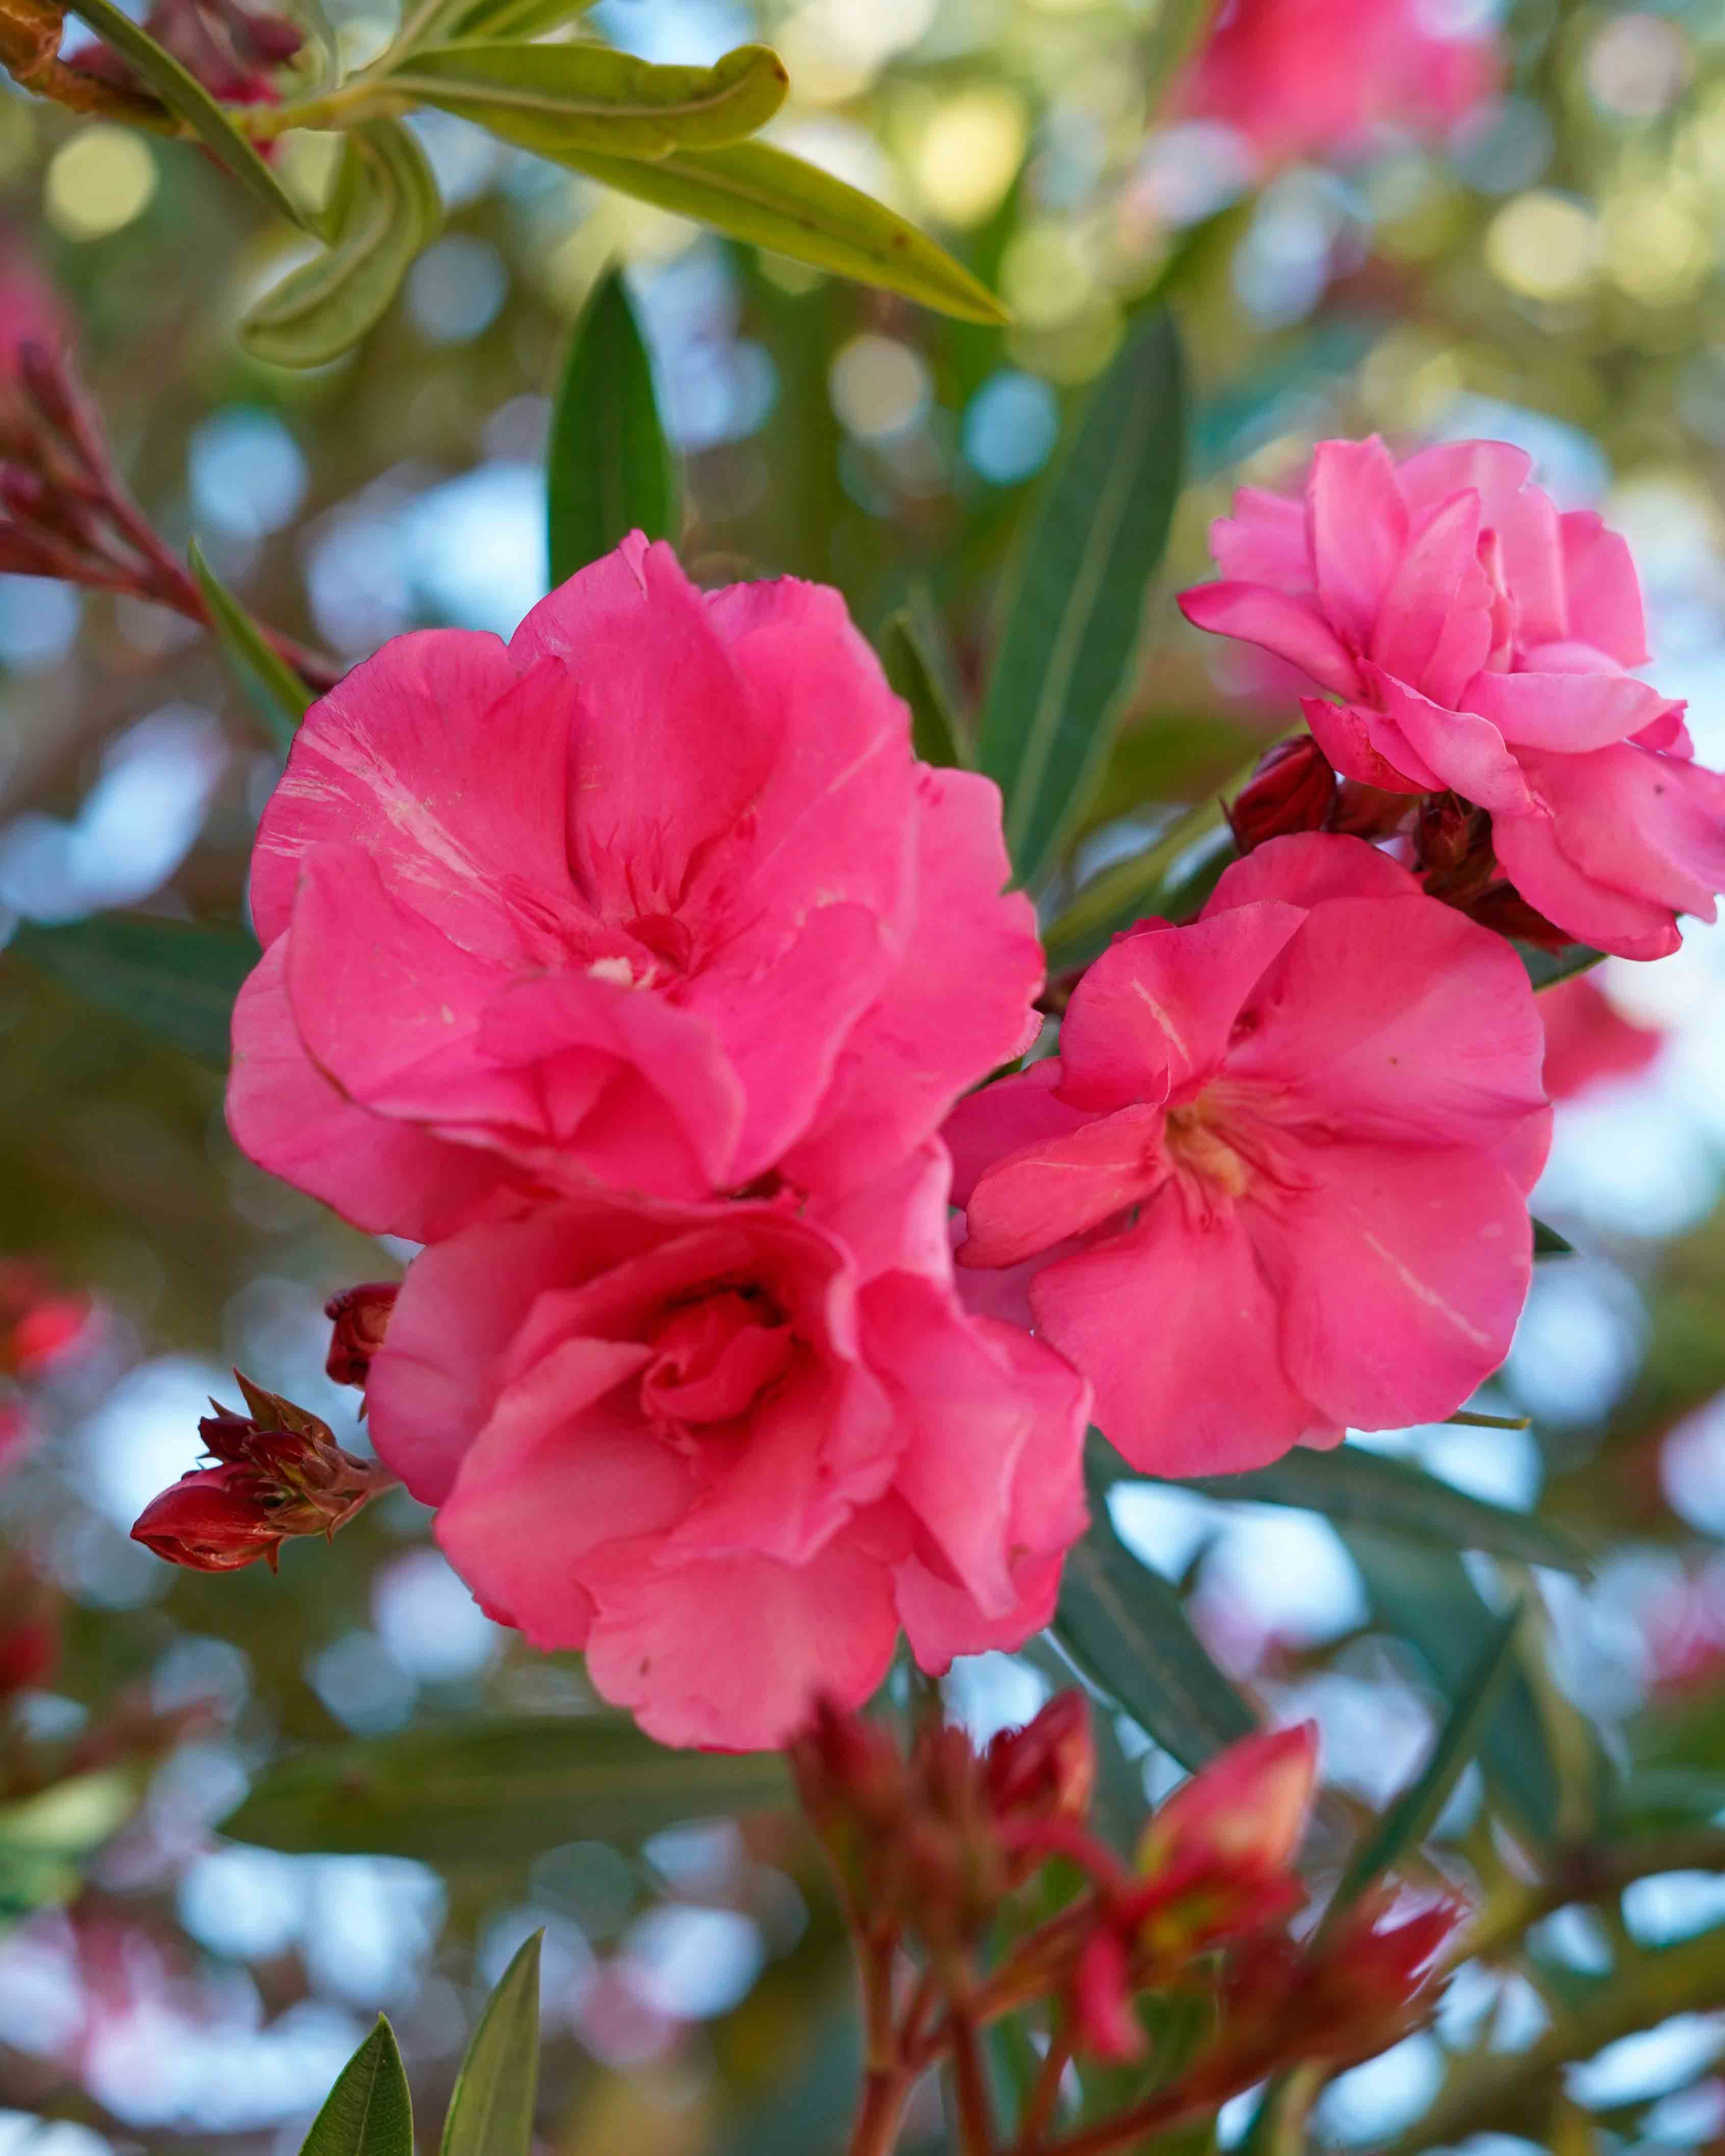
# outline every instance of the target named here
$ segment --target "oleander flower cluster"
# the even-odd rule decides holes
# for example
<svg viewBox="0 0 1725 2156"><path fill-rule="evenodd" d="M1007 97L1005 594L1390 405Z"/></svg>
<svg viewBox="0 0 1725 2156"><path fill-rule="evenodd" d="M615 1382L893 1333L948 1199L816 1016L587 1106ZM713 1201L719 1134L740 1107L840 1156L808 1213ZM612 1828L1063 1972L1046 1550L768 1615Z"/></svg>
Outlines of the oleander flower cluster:
<svg viewBox="0 0 1725 2156"><path fill-rule="evenodd" d="M1086 1527L1080 1452L1090 1419L1135 1467L1163 1476L1221 1473L1456 1411L1504 1358L1531 1276L1529 1194L1549 1143L1544 1027L1504 911L1605 947L1652 956L1725 878L1724 783L1694 764L1677 708L1632 671L1645 655L1639 590L1624 546L1592 516L1559 516L1512 449L1471 444L1394 462L1378 443L1323 445L1302 501L1248 492L1215 535L1224 579L1184 595L1189 617L1305 665L1311 738L1281 747L1230 811L1240 852L1195 919L1139 921L1050 1000L1029 897L1010 889L998 792L979 775L917 762L908 717L835 593L791 579L698 591L666 547L634 537L544 600L509 642L453 629L398 638L312 707L259 829L251 891L263 956L237 1004L228 1120L246 1152L366 1229L423 1245L399 1289L374 1283L334 1299L331 1375L362 1385L377 1455L435 1514L438 1540L486 1609L543 1649L583 1649L596 1686L665 1742L747 1748L788 1742L822 1701L848 1710L878 1686L902 1637L924 1669L1023 1640L1052 1616L1065 1554ZM217 1564L208 1522L154 1523Z"/></svg>

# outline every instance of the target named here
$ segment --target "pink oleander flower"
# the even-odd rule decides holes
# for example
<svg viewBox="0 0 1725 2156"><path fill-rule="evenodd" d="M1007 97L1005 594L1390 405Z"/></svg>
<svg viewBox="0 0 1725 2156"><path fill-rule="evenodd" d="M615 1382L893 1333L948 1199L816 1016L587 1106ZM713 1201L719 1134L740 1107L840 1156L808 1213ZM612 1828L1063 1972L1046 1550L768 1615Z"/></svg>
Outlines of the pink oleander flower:
<svg viewBox="0 0 1725 2156"><path fill-rule="evenodd" d="M1367 146L1375 129L1389 127L1430 136L1452 126L1492 93L1502 73L1494 40L1477 32L1447 35L1429 25L1421 0L1229 0L1174 100L1181 117L1219 121L1235 128L1249 142L1261 167L1273 168L1306 157L1343 157Z"/></svg>
<svg viewBox="0 0 1725 2156"><path fill-rule="evenodd" d="M1714 894L1725 882L1725 778L1696 765L1678 705L1628 670L1647 659L1639 584L1625 545L1591 512L1558 513L1520 449L1487 441L1435 446L1397 465L1378 439L1320 444L1301 501L1245 488L1211 536L1224 580L1182 593L1181 608L1198 627L1261 646L1292 661L1329 694L1302 700L1311 732L1344 778L1393 793L1453 793L1487 814L1496 864L1525 902L1570 937L1631 958L1656 958L1678 946L1677 913L1715 918Z"/></svg>
<svg viewBox="0 0 1725 2156"><path fill-rule="evenodd" d="M1029 901L1008 896L998 793L987 780L914 761L907 715L834 592L789 579L697 591L667 547L634 536L537 606L508 644L477 632L429 630L396 639L311 709L262 822L251 876L254 919L266 952L237 1005L228 1120L245 1152L364 1227L425 1240L593 1183L685 1199L744 1188L772 1169L803 1187L866 1182L928 1138L957 1095L1024 1046L1042 967Z"/></svg>
<svg viewBox="0 0 1725 2156"><path fill-rule="evenodd" d="M593 1682L663 1742L737 1748L778 1746L805 1722L817 1694L855 1705L882 1679L901 1625L924 1666L942 1668L955 1653L1016 1644L1050 1619L1063 1553L1084 1526L1079 1462L1088 1390L1058 1357L1017 1327L963 1315L953 1292L946 1224L949 1163L932 1142L879 1182L840 1198L760 1197L708 1205L634 1199L595 1189L513 1222L476 1224L424 1252L411 1265L367 1381L369 1424L380 1455L437 1514L437 1539L489 1612L543 1649L584 1648Z"/></svg>
<svg viewBox="0 0 1725 2156"><path fill-rule="evenodd" d="M1359 839L1311 833L1274 839L1228 869L1199 920L1184 927L1150 920L1118 938L1077 984L1063 1023L1059 1054L968 1097L947 1123L968 1235L957 1255L997 1312L1025 1290L1036 1329L1093 1382L1099 1427L1136 1466L1170 1476L1234 1471L1271 1461L1296 1443L1335 1444L1347 1428L1390 1429L1445 1417L1502 1360L1529 1281L1532 1244L1526 1199L1548 1147L1550 1114L1539 1085L1543 1032L1526 974L1507 942L1423 894L1409 872Z"/></svg>
<svg viewBox="0 0 1725 2156"><path fill-rule="evenodd" d="M1538 1003L1547 1034L1543 1081L1553 1101L1574 1098L1604 1081L1634 1075L1657 1058L1665 1037L1660 1029L1639 1024L1622 1014L1591 978L1583 974L1541 993Z"/></svg>

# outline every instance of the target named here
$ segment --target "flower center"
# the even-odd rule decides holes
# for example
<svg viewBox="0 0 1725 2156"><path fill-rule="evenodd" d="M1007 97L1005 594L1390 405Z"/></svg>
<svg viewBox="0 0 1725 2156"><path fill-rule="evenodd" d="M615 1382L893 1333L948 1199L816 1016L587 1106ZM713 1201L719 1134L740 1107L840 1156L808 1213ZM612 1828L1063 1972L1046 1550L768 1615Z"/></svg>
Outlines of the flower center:
<svg viewBox="0 0 1725 2156"><path fill-rule="evenodd" d="M1201 1187L1206 1194L1236 1199L1245 1195L1255 1178L1252 1163L1226 1132L1224 1109L1208 1091L1193 1101L1169 1110L1165 1120L1165 1143L1177 1169Z"/></svg>
<svg viewBox="0 0 1725 2156"><path fill-rule="evenodd" d="M660 1425L716 1424L745 1414L762 1394L784 1375L795 1355L796 1338L789 1319L770 1293L757 1286L718 1287L672 1306L659 1319L649 1338L655 1355L640 1378L641 1403L649 1418Z"/></svg>

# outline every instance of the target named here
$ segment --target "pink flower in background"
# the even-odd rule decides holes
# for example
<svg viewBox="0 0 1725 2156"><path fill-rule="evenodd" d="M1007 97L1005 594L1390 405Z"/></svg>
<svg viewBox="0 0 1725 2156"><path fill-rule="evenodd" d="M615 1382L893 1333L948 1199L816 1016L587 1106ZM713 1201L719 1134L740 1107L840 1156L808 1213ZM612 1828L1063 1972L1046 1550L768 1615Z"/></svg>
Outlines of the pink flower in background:
<svg viewBox="0 0 1725 2156"><path fill-rule="evenodd" d="M865 1182L927 1139L957 1095L1024 1045L1042 965L1029 901L1000 895L1009 872L993 784L913 760L907 716L834 592L788 579L703 593L688 583L670 549L634 537L536 607L510 643L456 629L398 638L312 708L262 824L253 865L253 911L266 954L239 998L228 1119L251 1157L366 1227L426 1240L593 1183L682 1199L744 1188L773 1169L802 1186Z"/></svg>
<svg viewBox="0 0 1725 2156"><path fill-rule="evenodd" d="M1725 883L1725 778L1695 765L1678 705L1628 671L1647 658L1639 586L1626 546L1590 512L1558 513L1520 449L1484 441L1435 447L1397 465L1378 439L1318 445L1301 501L1245 488L1211 536L1224 579L1182 593L1182 609L1198 627L1255 644L1295 662L1328 694L1302 700L1312 734L1345 778L1406 795L1450 790L1489 814L1496 861L1523 900L1569 937L1631 958L1656 958L1678 946L1677 913L1714 918L1713 893Z"/></svg>
<svg viewBox="0 0 1725 2156"><path fill-rule="evenodd" d="M1548 1096L1554 1101L1574 1097L1604 1081L1634 1075L1657 1058L1664 1037L1661 1029L1640 1024L1623 1015L1592 978L1583 974L1541 993L1537 1002L1547 1032L1543 1079Z"/></svg>
<svg viewBox="0 0 1725 2156"><path fill-rule="evenodd" d="M57 348L68 341L67 312L21 232L11 224L0 223L0 382L16 372L20 349L29 342Z"/></svg>
<svg viewBox="0 0 1725 2156"><path fill-rule="evenodd" d="M1444 34L1425 0L1228 0L1175 100L1181 116L1218 121L1234 126L1246 138L1263 167L1349 153L1368 146L1373 130L1387 127L1432 135L1455 125L1496 90L1502 71L1495 42L1487 33Z"/></svg>
<svg viewBox="0 0 1725 2156"><path fill-rule="evenodd" d="M1063 1553L1085 1524L1079 1466L1087 1389L1058 1357L1018 1328L963 1315L954 1296L946 1227L948 1160L929 1143L880 1182L841 1198L692 1205L591 1193L512 1223L478 1224L425 1252L411 1265L367 1382L369 1424L379 1453L418 1498L438 1507L437 1539L489 1612L542 1648L584 1648L593 1682L663 1742L742 1748L778 1745L802 1722L817 1691L854 1705L881 1681L901 1625L924 1666L943 1667L955 1653L1017 1644L1050 1619Z"/></svg>
<svg viewBox="0 0 1725 2156"><path fill-rule="evenodd" d="M1117 939L1078 984L1062 1025L1060 1055L967 1097L947 1123L968 1232L960 1265L1001 1270L984 1295L999 1310L1013 1268L1038 1330L1095 1384L1098 1425L1133 1465L1173 1476L1241 1470L1272 1460L1298 1442L1333 1444L1347 1428L1395 1428L1448 1415L1502 1359L1528 1285L1532 1242L1525 1200L1548 1147L1550 1115L1538 1082L1543 1033L1526 975L1508 944L1422 894L1411 875L1362 841L1318 834L1275 838L1227 870L1199 921L1181 928L1147 921Z"/></svg>

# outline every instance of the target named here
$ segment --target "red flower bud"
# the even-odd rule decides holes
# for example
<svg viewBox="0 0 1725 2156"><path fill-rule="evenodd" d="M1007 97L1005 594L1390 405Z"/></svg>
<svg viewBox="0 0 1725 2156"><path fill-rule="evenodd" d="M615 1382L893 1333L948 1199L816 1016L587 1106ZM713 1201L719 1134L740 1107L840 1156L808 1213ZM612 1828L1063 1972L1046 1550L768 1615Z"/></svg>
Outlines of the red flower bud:
<svg viewBox="0 0 1725 2156"><path fill-rule="evenodd" d="M325 1316L332 1322L333 1329L326 1365L328 1376L337 1383L363 1388L372 1359L383 1344L389 1317L399 1290L395 1284L372 1282L352 1286L331 1296L325 1306Z"/></svg>
<svg viewBox="0 0 1725 2156"><path fill-rule="evenodd" d="M1131 2060L1143 2051L1146 2041L1144 2029L1133 2010L1128 1949L1116 1932L1101 1926L1090 1933L1081 1947L1074 1967L1070 1987L1070 2012L1077 2047L1097 2058L1117 2061Z"/></svg>
<svg viewBox="0 0 1725 2156"><path fill-rule="evenodd" d="M1096 1780L1096 1764L1087 1702L1081 1693L1073 1690L1054 1697L1024 1727L1001 1732L990 1743L983 1764L988 1801L994 1815L1058 1815L1081 1820L1088 1812Z"/></svg>
<svg viewBox="0 0 1725 2156"><path fill-rule="evenodd" d="M790 1762L804 1808L824 1837L831 1825L844 1820L876 1831L891 1827L903 1815L908 1791L906 1772L889 1731L824 1697L817 1702L809 1727L789 1748Z"/></svg>
<svg viewBox="0 0 1725 2156"><path fill-rule="evenodd" d="M167 1561L204 1572L237 1569L264 1557L275 1569L280 1543L292 1529L269 1504L269 1486L256 1471L239 1465L228 1464L190 1472L148 1504L131 1529L131 1537Z"/></svg>
<svg viewBox="0 0 1725 2156"><path fill-rule="evenodd" d="M52 1589L20 1566L0 1583L0 1601L3 1601L4 1614L0 1616L0 1703L19 1691L41 1686L51 1676L59 1662L61 1643L58 1597Z"/></svg>
<svg viewBox="0 0 1725 2156"><path fill-rule="evenodd" d="M1317 1730L1309 1722L1290 1729L1258 1733L1238 1741L1176 1790L1153 1816L1138 1848L1139 1869L1150 1874L1190 1869L1213 1876L1270 1876L1286 1869L1301 1839L1317 1771Z"/></svg>
<svg viewBox="0 0 1725 2156"><path fill-rule="evenodd" d="M1381 1892L1352 1911L1327 1947L1320 1948L1296 1989L1296 2018L1301 2022L1305 2054L1346 2061L1375 2055L1415 2026L1437 1957L1466 1913L1458 1903L1445 1899L1430 1902L1394 1922L1387 1922L1390 1897Z"/></svg>
<svg viewBox="0 0 1725 2156"><path fill-rule="evenodd" d="M1272 837L1323 829L1336 797L1337 781L1329 762L1309 734L1276 744L1262 756L1252 775L1226 812L1239 850L1244 855Z"/></svg>
<svg viewBox="0 0 1725 2156"><path fill-rule="evenodd" d="M1332 832L1371 839L1389 836L1409 819L1415 807L1414 798L1406 793L1384 791L1352 779L1341 783L1327 828Z"/></svg>

